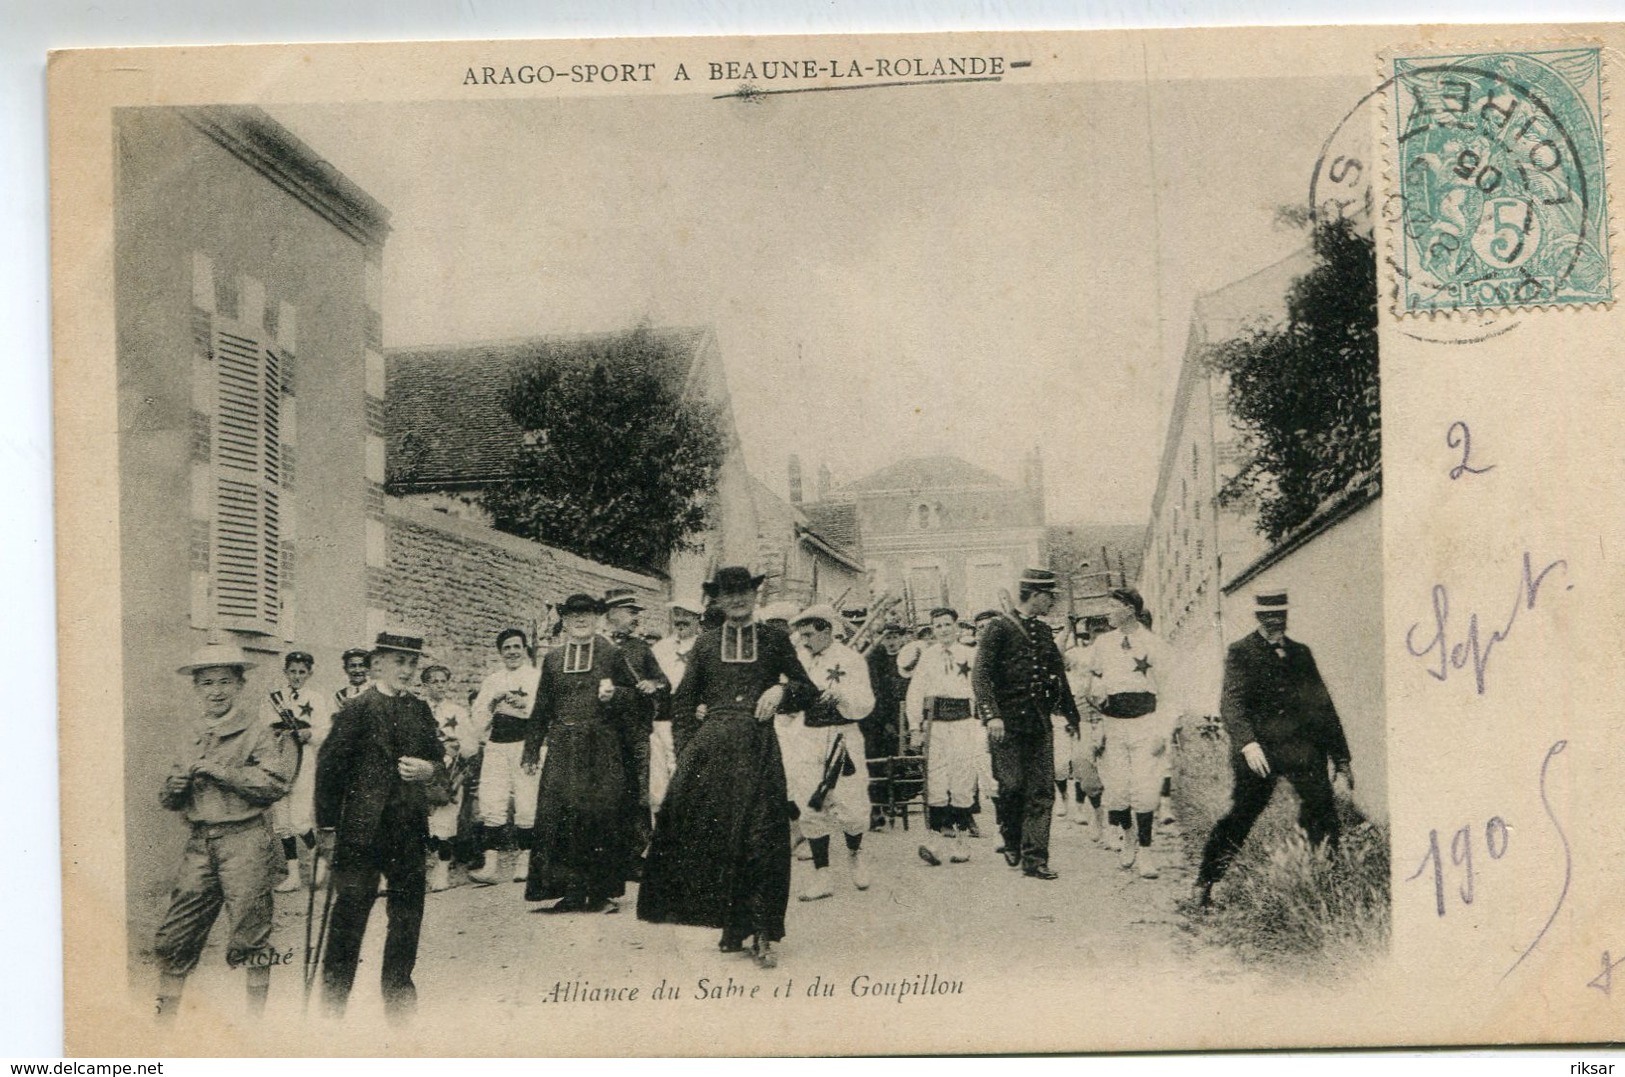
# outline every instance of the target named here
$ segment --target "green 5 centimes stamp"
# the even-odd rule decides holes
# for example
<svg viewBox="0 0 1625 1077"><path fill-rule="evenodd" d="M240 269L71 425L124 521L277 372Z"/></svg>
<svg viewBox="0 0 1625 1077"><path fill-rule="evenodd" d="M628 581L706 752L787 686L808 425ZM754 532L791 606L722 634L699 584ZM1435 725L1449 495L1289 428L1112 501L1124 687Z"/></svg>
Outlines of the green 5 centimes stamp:
<svg viewBox="0 0 1625 1077"><path fill-rule="evenodd" d="M1577 305L1612 301L1613 293L1603 126L1600 48L1556 49L1395 57L1389 87L1396 170L1398 234L1393 264L1399 276L1398 312L1405 314L1459 310Z"/></svg>

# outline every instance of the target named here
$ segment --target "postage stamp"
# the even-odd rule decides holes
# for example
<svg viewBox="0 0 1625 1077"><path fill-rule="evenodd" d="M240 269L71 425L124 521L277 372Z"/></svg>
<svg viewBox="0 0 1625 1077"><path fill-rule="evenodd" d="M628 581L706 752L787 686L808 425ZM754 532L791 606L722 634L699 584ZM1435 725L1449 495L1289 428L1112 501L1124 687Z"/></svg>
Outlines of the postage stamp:
<svg viewBox="0 0 1625 1077"><path fill-rule="evenodd" d="M1399 224L1393 266L1399 275L1398 310L1400 314L1581 305L1612 301L1613 291L1603 125L1601 49L1587 47L1392 57L1390 136L1398 205L1390 207Z"/></svg>

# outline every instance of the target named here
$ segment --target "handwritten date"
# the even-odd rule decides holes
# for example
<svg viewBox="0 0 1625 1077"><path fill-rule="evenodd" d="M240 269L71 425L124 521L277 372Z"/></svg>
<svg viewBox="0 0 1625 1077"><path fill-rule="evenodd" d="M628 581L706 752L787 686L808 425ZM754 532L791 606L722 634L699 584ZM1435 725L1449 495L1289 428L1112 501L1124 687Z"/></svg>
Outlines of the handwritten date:
<svg viewBox="0 0 1625 1077"><path fill-rule="evenodd" d="M1468 615L1464 632L1452 619L1449 591L1444 584L1435 584L1431 592L1432 626L1424 630L1422 621L1413 623L1407 631L1405 642L1409 655L1426 662L1428 675L1441 682L1447 681L1452 671L1472 667L1477 694L1486 692L1488 671L1494 648L1510 637L1522 612L1535 610L1550 575L1555 572L1567 573L1567 561L1560 559L1547 563L1536 572L1531 554L1525 551L1522 561L1522 570L1513 607L1502 627L1491 630L1486 638L1481 631L1479 615L1476 611ZM1431 635L1421 638L1422 631L1431 631ZM1565 584L1565 590L1572 590L1573 584Z"/></svg>

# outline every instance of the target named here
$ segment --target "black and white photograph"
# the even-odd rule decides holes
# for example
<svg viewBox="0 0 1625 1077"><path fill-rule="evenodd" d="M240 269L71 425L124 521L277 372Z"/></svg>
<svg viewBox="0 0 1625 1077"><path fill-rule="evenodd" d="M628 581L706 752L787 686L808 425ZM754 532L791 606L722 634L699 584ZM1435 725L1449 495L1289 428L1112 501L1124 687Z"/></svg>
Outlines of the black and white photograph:
<svg viewBox="0 0 1625 1077"><path fill-rule="evenodd" d="M101 963L93 1023L116 1011L174 1054L961 1053L1361 1045L1385 1014L1339 1018L1340 999L1372 996L1396 966L1394 914L1459 921L1544 824L1537 807L1431 820L1395 839L1389 677L1465 691L1514 579L1500 572L1469 638L1425 590L1394 597L1383 525L1390 349L1382 102L1374 50L1261 31L1231 41L1144 35L1056 38L1022 36L496 43L412 54L416 83L392 94L386 53L353 54L365 91L296 93L279 73L263 91L116 104L92 125L111 138L108 307L116 384L116 470L101 481L116 527L117 669L102 797L117 809L122 864L96 908L122 967ZM1523 625L1495 640L1506 655L1560 614L1581 574L1556 550L1524 554ZM1466 410L1430 452L1486 486L1510 447L1451 448L1481 429ZM1418 350L1494 333L1478 311L1401 343Z"/></svg>

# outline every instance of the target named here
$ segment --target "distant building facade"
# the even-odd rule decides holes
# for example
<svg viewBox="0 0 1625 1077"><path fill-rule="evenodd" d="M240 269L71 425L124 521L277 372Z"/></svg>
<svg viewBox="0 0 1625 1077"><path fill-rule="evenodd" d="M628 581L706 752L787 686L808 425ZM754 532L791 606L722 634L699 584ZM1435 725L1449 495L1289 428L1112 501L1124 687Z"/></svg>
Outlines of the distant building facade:
<svg viewBox="0 0 1625 1077"><path fill-rule="evenodd" d="M367 641L384 617L377 585L385 566L381 258L389 229L387 210L256 107L124 109L116 112L115 278L120 464L119 475L126 882L132 957L147 948L185 832L158 804L158 791L196 701L174 669L209 638L237 643L258 663L242 705L249 706L280 679L280 654L294 646L315 655L317 697L341 684L339 652Z"/></svg>
<svg viewBox="0 0 1625 1077"><path fill-rule="evenodd" d="M1042 459L1035 450L1025 461L1020 485L954 456L944 455L904 459L832 491L821 501L805 507L809 512L833 512L820 506L846 505L854 515L872 592L906 595L904 614L914 621L924 620L932 607L946 603L965 612L999 607L1001 590L1014 592L1015 581L1025 567L1048 563Z"/></svg>

